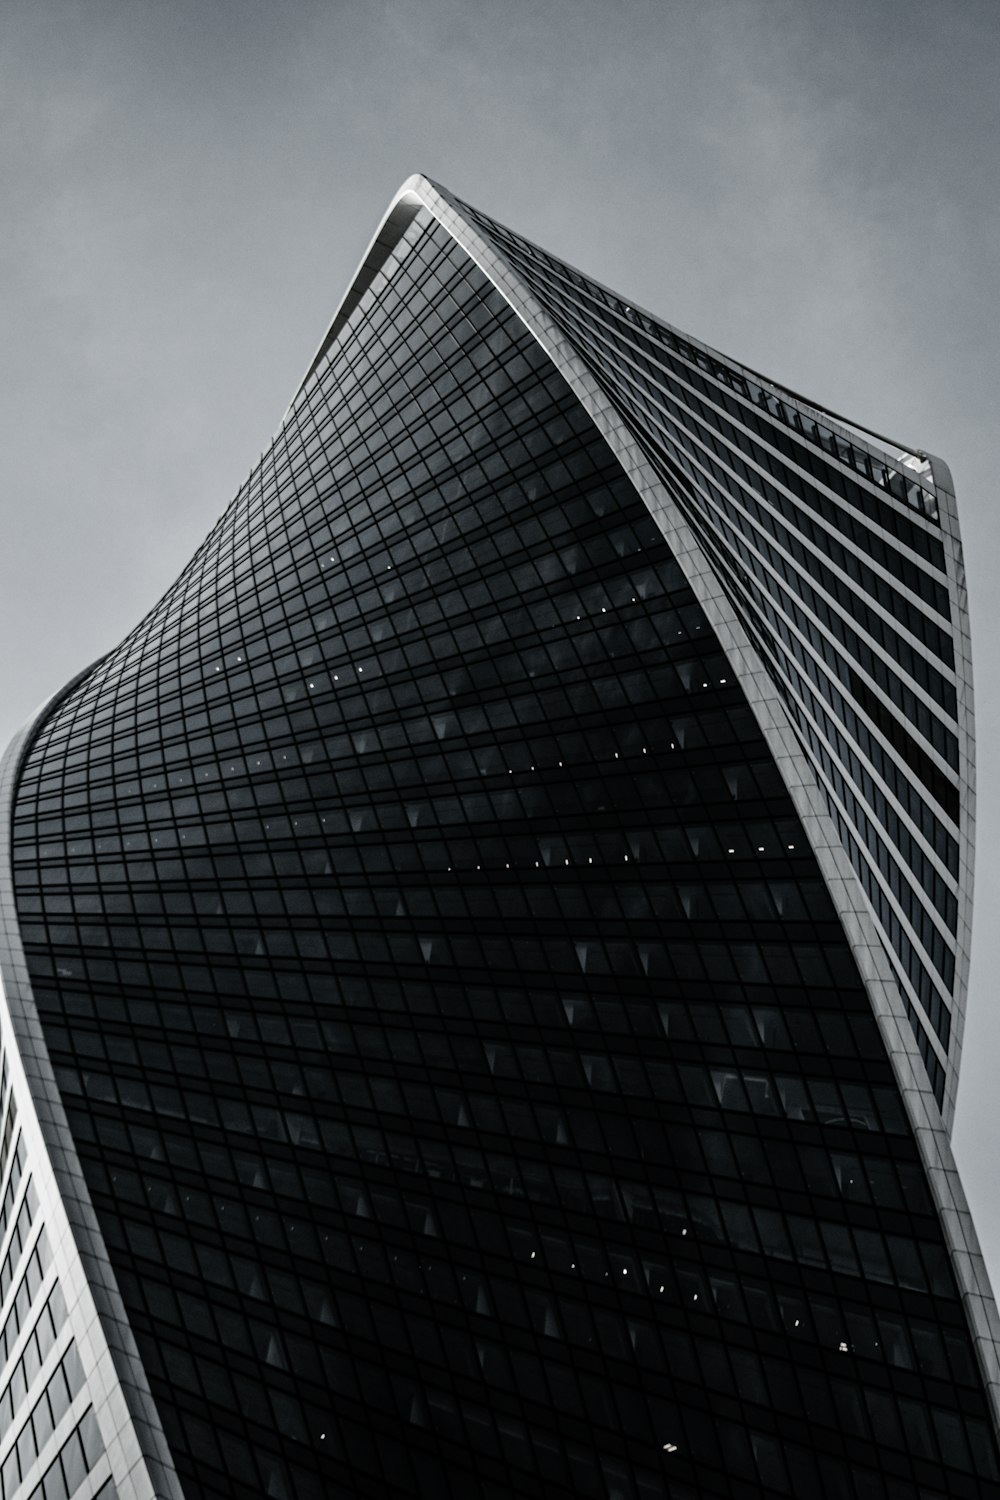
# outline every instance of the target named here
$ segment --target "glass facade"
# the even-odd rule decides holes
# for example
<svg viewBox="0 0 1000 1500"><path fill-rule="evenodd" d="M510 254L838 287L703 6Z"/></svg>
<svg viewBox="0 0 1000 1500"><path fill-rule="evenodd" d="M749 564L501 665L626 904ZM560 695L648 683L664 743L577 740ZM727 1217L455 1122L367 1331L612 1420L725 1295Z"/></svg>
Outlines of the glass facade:
<svg viewBox="0 0 1000 1500"><path fill-rule="evenodd" d="M470 216L500 245L524 280L586 358L705 547L785 703L886 941L935 1095L943 1105L953 1009L965 999L956 989L961 774L953 622L939 502L929 460L855 441L780 389L684 338L470 208Z"/></svg>
<svg viewBox="0 0 1000 1500"><path fill-rule="evenodd" d="M0 1059L0 1358L0 1495L5 1500L24 1494L35 1500L67 1500L92 1478L99 1482L89 1492L113 1500L114 1487L108 1478L104 1447L85 1385L82 1363L66 1317L66 1300L59 1276L54 1273L49 1238L20 1123L5 1048Z"/></svg>
<svg viewBox="0 0 1000 1500"><path fill-rule="evenodd" d="M565 376L440 213L414 206L351 297L270 447L185 572L130 636L37 720L18 755L10 811L13 927L69 1142L183 1496L231 1500L406 1496L665 1497L1000 1497L1000 1463L982 1350L917 1133L826 873L735 665L659 524ZM568 270L466 211L574 339L717 568L781 694L893 961L938 1094L955 978L960 781L952 615L935 484L902 462L877 471L866 448L802 429L798 406L741 389ZM2 1245L0 1435L2 1495L49 1494L73 1495L100 1442L84 1361L58 1341L66 1304L30 1244L31 1168L13 1113L0 1131Z"/></svg>

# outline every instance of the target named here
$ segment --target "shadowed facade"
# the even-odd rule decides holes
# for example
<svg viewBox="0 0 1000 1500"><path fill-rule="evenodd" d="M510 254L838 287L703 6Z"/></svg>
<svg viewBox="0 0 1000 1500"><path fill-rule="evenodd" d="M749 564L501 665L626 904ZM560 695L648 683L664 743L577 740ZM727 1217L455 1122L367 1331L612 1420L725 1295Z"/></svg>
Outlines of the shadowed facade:
<svg viewBox="0 0 1000 1500"><path fill-rule="evenodd" d="M0 1453L4 1500L76 1456L79 1495L507 1497L998 1496L995 1311L946 1142L959 1055L971 902L972 746L968 635L954 499L944 465L864 434L679 335L425 182L411 178L393 205L272 445L178 582L129 637L38 716L8 753L3 776L10 863L1 888L11 1120L4 1186L20 1244L0 1307L54 1308L50 1346L14 1393ZM58 1363L77 1390L36 1423L34 1403ZM40 1244L52 1249L32 1291L25 1267Z"/></svg>

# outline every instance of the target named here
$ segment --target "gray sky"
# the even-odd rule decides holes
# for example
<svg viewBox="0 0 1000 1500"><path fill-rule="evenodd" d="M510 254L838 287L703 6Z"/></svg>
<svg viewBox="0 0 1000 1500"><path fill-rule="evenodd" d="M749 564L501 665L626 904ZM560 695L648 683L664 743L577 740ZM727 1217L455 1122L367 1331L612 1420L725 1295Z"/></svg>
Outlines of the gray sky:
<svg viewBox="0 0 1000 1500"><path fill-rule="evenodd" d="M976 938L955 1146L994 1280L1000 1290L1000 1022L994 977L1000 970L1000 532L994 498L1000 278L1000 3L996 0L339 0L5 0L0 10L0 640L0 740L4 742L41 699L118 640L176 576L270 438L389 198L418 169L695 335L860 423L946 457L956 477L969 577L978 711L979 807Z"/></svg>

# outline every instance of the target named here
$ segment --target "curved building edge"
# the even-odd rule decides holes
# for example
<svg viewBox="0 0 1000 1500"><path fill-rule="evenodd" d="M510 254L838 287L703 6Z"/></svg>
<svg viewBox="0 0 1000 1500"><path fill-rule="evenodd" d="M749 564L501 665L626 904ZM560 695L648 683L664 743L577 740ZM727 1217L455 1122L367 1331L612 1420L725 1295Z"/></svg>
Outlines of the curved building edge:
<svg viewBox="0 0 1000 1500"><path fill-rule="evenodd" d="M952 1069L943 1112L936 1104L893 972L858 878L846 854L787 712L711 564L683 516L583 359L498 250L469 222L450 195L419 174L406 180L389 207L292 402L292 407L337 336L363 302L366 290L422 204L496 286L580 401L659 525L738 677L800 817L860 971L923 1159L976 1349L997 1433L1000 1429L1000 1320L948 1138L957 1070ZM90 674L91 667L47 703L12 742L0 766L0 917L4 928L0 959L5 995L0 1011L0 1033L7 1045L30 1160L53 1243L55 1264L67 1290L72 1331L78 1344L108 1458L77 1494L88 1500L111 1478L123 1500L184 1499L86 1186L39 1023L21 947L12 883L10 823L20 766L38 728L58 704ZM956 977L956 1050L960 1045L971 914L973 771L972 684L967 611L954 492L946 465L933 458L932 470L942 504L942 529L949 552L949 585L956 624L963 792L969 810L963 822L958 973Z"/></svg>
<svg viewBox="0 0 1000 1500"><path fill-rule="evenodd" d="M949 1065L947 1069L943 1115L949 1133L953 1125L964 1028L970 964L974 875L976 790L975 772L974 697L970 625L965 568L954 485L949 466L935 455L927 454L939 506L941 536L945 549L955 657L961 812L959 847L958 914L956 937L956 968Z"/></svg>
<svg viewBox="0 0 1000 1500"><path fill-rule="evenodd" d="M975 1345L997 1432L1000 1436L1000 1317L950 1142L969 963L973 859L974 767L973 702L968 613L954 489L946 463L928 456L939 497L955 631L963 798L958 954L955 990L956 1055L950 1060L943 1110L936 1101L895 977L861 884L843 847L808 759L801 749L788 712L700 543L589 367L501 252L478 231L451 194L419 173L407 178L393 199L291 403L292 408L345 325L363 302L367 289L421 206L427 209L485 273L549 357L594 422L663 533L737 675L801 820L861 974L925 1168ZM861 430L834 419L853 440Z"/></svg>
<svg viewBox="0 0 1000 1500"><path fill-rule="evenodd" d="M11 1075L11 1089L26 1150L25 1181L30 1176L39 1203L32 1231L34 1243L44 1233L52 1255L45 1281L59 1279L67 1309L67 1326L57 1341L56 1352L73 1341L82 1362L84 1383L71 1408L73 1421L92 1405L104 1451L73 1496L77 1500L117 1495L118 1500L183 1500L183 1494L84 1177L42 1031L24 957L14 897L11 834L12 813L21 767L35 734L53 711L94 671L94 663L43 704L15 736L0 759L0 1035ZM44 1475L72 1423L68 1416L57 1428L20 1488L27 1496ZM49 1357L22 1399L21 1417L31 1410L50 1363ZM0 1323L6 1318L18 1284L16 1277L0 1308ZM7 1434L0 1434L0 1462L7 1457ZM16 1416L10 1433L20 1432Z"/></svg>

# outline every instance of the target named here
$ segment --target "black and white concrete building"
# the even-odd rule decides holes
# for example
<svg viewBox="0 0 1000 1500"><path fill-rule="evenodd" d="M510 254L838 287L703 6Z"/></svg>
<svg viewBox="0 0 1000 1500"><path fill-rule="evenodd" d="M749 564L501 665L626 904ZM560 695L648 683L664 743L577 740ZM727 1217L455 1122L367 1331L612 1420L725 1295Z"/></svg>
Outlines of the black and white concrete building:
<svg viewBox="0 0 1000 1500"><path fill-rule="evenodd" d="M271 445L176 584L120 645L42 708L9 749L1 769L0 1500L394 1497L824 1498L1000 1497L997 1313L950 1150L968 968L974 823L972 682L963 567L952 480L943 461L858 428L680 333L417 176L396 196Z"/></svg>

